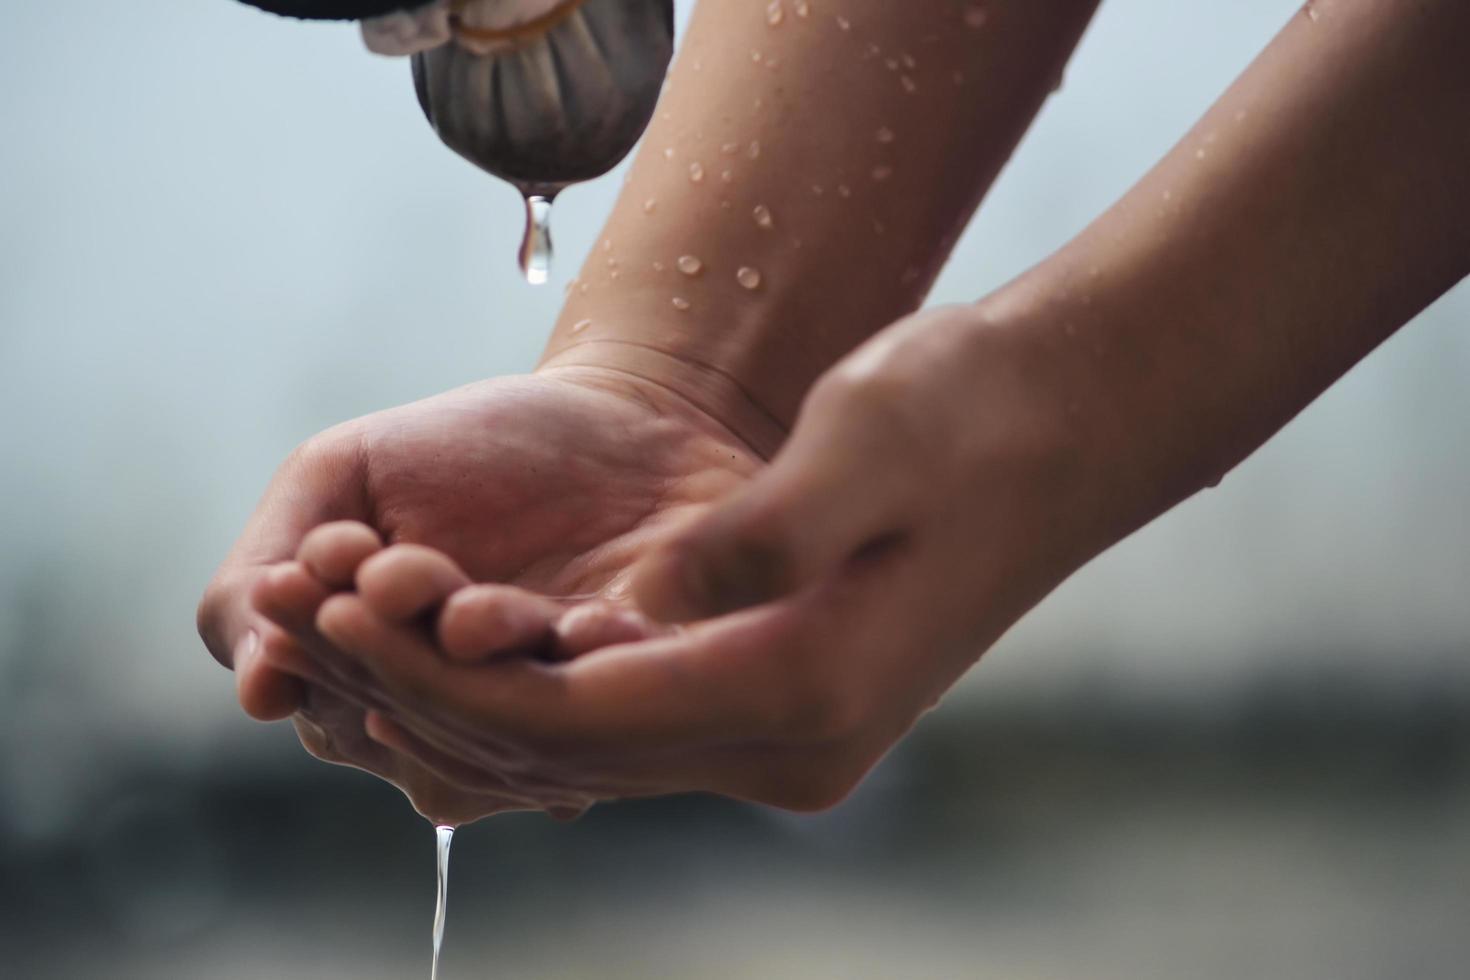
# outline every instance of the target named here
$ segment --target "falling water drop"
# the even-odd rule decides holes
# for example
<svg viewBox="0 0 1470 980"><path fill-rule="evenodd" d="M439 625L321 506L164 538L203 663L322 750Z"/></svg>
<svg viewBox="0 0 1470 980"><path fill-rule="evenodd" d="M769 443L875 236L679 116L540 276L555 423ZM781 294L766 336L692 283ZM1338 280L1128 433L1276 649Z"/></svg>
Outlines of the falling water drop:
<svg viewBox="0 0 1470 980"><path fill-rule="evenodd" d="M437 850L437 892L436 909L433 927L433 955L431 967L431 980L438 980L440 956L444 934L447 911L447 891L451 845L455 831L452 826L440 826L436 828Z"/></svg>
<svg viewBox="0 0 1470 980"><path fill-rule="evenodd" d="M747 290L752 291L759 289L762 281L762 276L759 270L753 267L746 266L740 268L737 273L737 280L741 286Z"/></svg>
<svg viewBox="0 0 1470 980"><path fill-rule="evenodd" d="M526 198L527 224L519 256L521 270L527 282L533 285L542 285L548 281L553 257L553 248L550 225L553 198L537 194L528 194Z"/></svg>

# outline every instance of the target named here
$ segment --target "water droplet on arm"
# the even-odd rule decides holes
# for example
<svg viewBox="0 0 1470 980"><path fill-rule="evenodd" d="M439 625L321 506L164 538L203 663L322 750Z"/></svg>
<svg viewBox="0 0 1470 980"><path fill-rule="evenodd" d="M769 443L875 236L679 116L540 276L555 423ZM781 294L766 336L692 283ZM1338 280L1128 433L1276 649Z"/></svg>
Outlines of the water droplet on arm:
<svg viewBox="0 0 1470 980"><path fill-rule="evenodd" d="M737 273L737 281L744 288L749 291L753 291L758 290L762 282L762 276L757 268L746 266L739 269Z"/></svg>
<svg viewBox="0 0 1470 980"><path fill-rule="evenodd" d="M691 255L683 255L677 261L677 267L682 274L692 277L697 276L703 271L703 264L701 260L695 256Z"/></svg>
<svg viewBox="0 0 1470 980"><path fill-rule="evenodd" d="M533 194L526 197L526 228L519 256L521 270L527 282L533 285L542 285L548 281L554 253L550 227L552 198Z"/></svg>
<svg viewBox="0 0 1470 980"><path fill-rule="evenodd" d="M770 209L765 205L758 205L753 210L753 218L757 226L764 230L771 230L774 226L774 218Z"/></svg>

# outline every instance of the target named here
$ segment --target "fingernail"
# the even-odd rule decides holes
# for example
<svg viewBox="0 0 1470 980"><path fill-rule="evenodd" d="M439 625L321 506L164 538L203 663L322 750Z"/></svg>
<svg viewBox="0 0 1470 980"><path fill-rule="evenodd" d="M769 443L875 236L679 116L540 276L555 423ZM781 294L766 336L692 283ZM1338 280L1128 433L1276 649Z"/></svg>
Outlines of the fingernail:
<svg viewBox="0 0 1470 980"><path fill-rule="evenodd" d="M247 633L237 645L234 652L233 665L236 671L242 670L247 664L249 660L258 653L259 637L257 630L251 629Z"/></svg>

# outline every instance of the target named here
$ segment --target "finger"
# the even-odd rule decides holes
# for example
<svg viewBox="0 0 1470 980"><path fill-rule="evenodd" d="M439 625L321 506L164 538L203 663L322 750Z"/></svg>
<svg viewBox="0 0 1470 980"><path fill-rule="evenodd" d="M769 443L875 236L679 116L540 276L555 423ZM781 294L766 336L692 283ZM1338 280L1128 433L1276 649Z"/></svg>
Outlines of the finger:
<svg viewBox="0 0 1470 980"><path fill-rule="evenodd" d="M327 587L342 589L352 587L359 567L369 558L383 549L383 542L378 533L366 524L356 521L337 521L317 526L304 536L297 551L297 559Z"/></svg>
<svg viewBox="0 0 1470 980"><path fill-rule="evenodd" d="M531 651L550 648L557 620L564 614L564 607L558 602L512 586L490 584L469 586L454 593L445 603L437 624L437 636L445 654L453 660L468 663L480 662L505 653Z"/></svg>
<svg viewBox="0 0 1470 980"><path fill-rule="evenodd" d="M376 553L359 564L356 575L357 591L378 614L390 622L408 622L417 619L441 605L452 594L470 584L469 578L452 559L435 549L416 544L398 544Z"/></svg>
<svg viewBox="0 0 1470 980"><path fill-rule="evenodd" d="M757 605L791 593L838 569L865 550L900 535L905 500L912 491L913 476L885 459L876 434L853 428L856 423L829 415L811 418L772 465L743 490L660 548L634 571L633 591L642 610L664 622L687 622Z"/></svg>
<svg viewBox="0 0 1470 980"><path fill-rule="evenodd" d="M567 660L601 648L641 641L667 632L666 628L651 621L635 609L608 602L594 601L577 606L565 612L556 625L556 641L551 652L556 659Z"/></svg>
<svg viewBox="0 0 1470 980"><path fill-rule="evenodd" d="M328 588L300 562L293 561L279 564L266 570L250 590L250 601L255 610L289 633L303 637L315 632L315 616L320 606L331 594Z"/></svg>
<svg viewBox="0 0 1470 980"><path fill-rule="evenodd" d="M636 748L666 750L736 738L759 738L788 718L780 659L765 654L774 644L771 624L782 618L763 610L702 634L693 630L640 644L611 647L558 666L518 658L471 666L442 659L417 631L383 621L358 597L340 594L322 605L317 627L346 653L362 661L406 714L454 728L472 738L499 738L558 755L596 752L599 756Z"/></svg>
<svg viewBox="0 0 1470 980"><path fill-rule="evenodd" d="M305 690L299 678L280 669L275 663L290 654L284 648L290 638L264 624L248 632L234 655L237 696L242 707L249 716L263 722L279 721L289 717L304 704ZM267 652L274 659L267 659Z"/></svg>

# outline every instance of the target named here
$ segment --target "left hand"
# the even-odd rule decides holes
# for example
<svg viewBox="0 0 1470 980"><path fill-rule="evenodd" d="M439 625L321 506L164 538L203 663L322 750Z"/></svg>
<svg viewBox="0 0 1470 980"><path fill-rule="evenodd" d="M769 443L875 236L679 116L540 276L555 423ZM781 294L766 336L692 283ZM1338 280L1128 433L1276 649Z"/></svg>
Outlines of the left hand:
<svg viewBox="0 0 1470 980"><path fill-rule="evenodd" d="M556 665L515 659L475 665L442 655L426 636L394 627L352 598L324 607L320 626L343 652L372 672L396 718L372 717L374 736L462 786L506 770L534 774L540 784L603 798L702 790L799 810L824 808L840 799L1013 621L1097 548L1105 494L1096 494L1088 444L1063 392L1048 380L1049 351L1037 332L997 326L966 308L931 312L896 325L850 357L813 389L791 440L769 467L687 528L666 533L636 573L635 590L646 610L678 621L745 610L691 626L672 636L614 645ZM431 734L441 724L478 750L446 753Z"/></svg>

